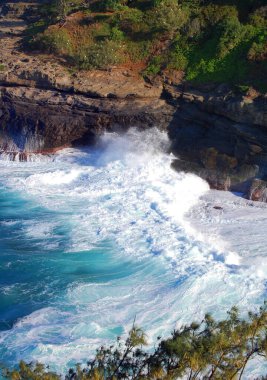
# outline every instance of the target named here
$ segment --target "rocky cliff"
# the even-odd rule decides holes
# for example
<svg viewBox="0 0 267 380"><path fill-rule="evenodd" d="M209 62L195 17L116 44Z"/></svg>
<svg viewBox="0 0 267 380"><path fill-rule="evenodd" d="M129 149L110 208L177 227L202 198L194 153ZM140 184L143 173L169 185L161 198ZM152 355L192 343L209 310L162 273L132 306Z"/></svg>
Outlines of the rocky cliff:
<svg viewBox="0 0 267 380"><path fill-rule="evenodd" d="M168 127L170 137L172 141L172 152L180 158L172 163L175 170L181 170L195 173L208 181L212 188L241 192L247 194L254 200L266 200L267 159L267 97L251 91L245 95L238 95L224 85L207 91L192 89L183 90L167 88L172 100L175 96L177 107L172 120Z"/></svg>
<svg viewBox="0 0 267 380"><path fill-rule="evenodd" d="M208 86L196 89L183 83L167 73L151 83L147 83L132 68L116 67L107 71L71 72L63 65L49 56L23 52L20 47L25 27L34 3L30 2L5 2L0 9L2 17L0 21L0 150L25 158L29 152L48 153L69 145L91 143L97 136L105 131L123 131L131 127L146 128L154 126L167 130L172 141L171 152L178 158L172 163L175 169L196 173L207 180L213 188L245 192L251 199L266 201L267 157L267 96L261 95L252 90L243 95L236 93L226 86Z"/></svg>

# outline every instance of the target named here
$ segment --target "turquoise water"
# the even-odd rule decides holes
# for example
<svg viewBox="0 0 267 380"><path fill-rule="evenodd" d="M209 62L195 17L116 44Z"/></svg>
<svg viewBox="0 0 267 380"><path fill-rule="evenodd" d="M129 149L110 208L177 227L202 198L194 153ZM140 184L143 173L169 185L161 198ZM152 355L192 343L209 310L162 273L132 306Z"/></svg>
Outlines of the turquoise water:
<svg viewBox="0 0 267 380"><path fill-rule="evenodd" d="M103 241L91 250L65 254L64 250L70 238L71 229L68 225L68 217L72 214L65 212L54 213L22 198L21 194L8 191L2 186L0 199L1 217L1 232L0 245L1 249L0 268L0 284L2 291L0 301L1 322L0 329L5 330L12 327L17 320L43 307L53 305L68 285L76 281L85 281L89 283L99 283L125 277L138 269L138 265L128 265L129 271L125 272L124 265L129 264L114 261L109 253L116 250L111 241ZM24 225L38 224L40 220L49 224L51 220L56 221L57 225L53 230L53 236L43 236L30 238L25 234Z"/></svg>
<svg viewBox="0 0 267 380"><path fill-rule="evenodd" d="M38 360L61 372L77 362L85 362L99 345L113 340L119 335L125 336L134 320L146 330L151 346L158 335L167 334L177 325L202 318L205 311L213 311L217 316L225 315L227 309L234 304L245 305L256 305L262 302L265 292L264 280L247 276L246 269L225 262L224 254L199 239L184 217L186 213L208 189L207 184L196 176L175 173L170 168L171 159L165 152L169 146L166 137L156 130L140 134L132 130L124 137L109 135L104 136L97 147L83 150L68 149L52 157L32 157L32 161L27 163L0 161L1 172L0 189L0 361L6 365L14 365L21 358L27 361Z"/></svg>

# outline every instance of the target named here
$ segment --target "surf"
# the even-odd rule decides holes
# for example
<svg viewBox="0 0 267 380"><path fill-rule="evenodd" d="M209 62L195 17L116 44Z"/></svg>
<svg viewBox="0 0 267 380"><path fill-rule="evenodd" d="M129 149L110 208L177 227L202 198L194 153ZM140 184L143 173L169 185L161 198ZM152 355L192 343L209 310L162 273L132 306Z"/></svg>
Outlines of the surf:
<svg viewBox="0 0 267 380"><path fill-rule="evenodd" d="M262 276L248 276L249 268L239 261L239 252L232 253L225 244L217 245L191 223L187 213L202 204L203 219L206 201L199 201L209 193L208 184L196 176L173 171L170 166L172 158L168 153L169 143L166 134L154 129L143 132L131 129L125 135L105 134L95 147L79 149L66 149L44 159L37 157L28 162L1 160L0 164L2 176L1 183L2 203L0 224L1 266L1 301L4 306L0 310L2 329L0 333L0 357L5 364L12 365L23 359L27 361L38 360L61 372L78 362L85 363L100 345L113 342L118 335L125 336L134 321L146 331L151 347L156 342L157 336L167 336L174 327L201 319L207 311L212 312L218 317L224 317L227 310L234 305L244 307L261 303L265 293L265 283Z"/></svg>

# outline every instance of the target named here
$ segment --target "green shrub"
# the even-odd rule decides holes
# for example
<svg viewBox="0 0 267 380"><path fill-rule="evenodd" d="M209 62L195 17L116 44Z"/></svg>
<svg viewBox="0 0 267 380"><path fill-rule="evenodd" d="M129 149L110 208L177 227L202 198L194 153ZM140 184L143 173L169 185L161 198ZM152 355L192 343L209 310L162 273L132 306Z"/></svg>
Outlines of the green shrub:
<svg viewBox="0 0 267 380"><path fill-rule="evenodd" d="M101 41L105 39L110 37L111 32L111 28L109 23L107 22L103 22L97 25L98 26L91 30L92 36L96 41Z"/></svg>
<svg viewBox="0 0 267 380"><path fill-rule="evenodd" d="M188 64L188 56L189 48L187 40L181 36L180 32L175 38L175 39L169 48L168 54L167 57L167 67L170 69L181 70L185 70Z"/></svg>
<svg viewBox="0 0 267 380"><path fill-rule="evenodd" d="M224 20L226 21L233 20L238 20L238 12L236 7L235 6L223 5L210 4L206 6L205 6L201 9L201 13L202 23L203 27L212 26L213 26Z"/></svg>
<svg viewBox="0 0 267 380"><path fill-rule="evenodd" d="M87 51L81 51L78 55L74 56L74 61L80 68L85 69L100 69L122 63L125 61L125 56L126 55L122 54L123 46L114 41L106 39L106 40L95 43L88 48Z"/></svg>
<svg viewBox="0 0 267 380"><path fill-rule="evenodd" d="M240 23L238 19L236 18L232 18L228 19L225 19L220 25L220 27L222 31L219 41L217 50L219 58L224 58L227 54L241 42L244 36L245 28Z"/></svg>
<svg viewBox="0 0 267 380"><path fill-rule="evenodd" d="M6 68L4 64L0 64L0 72L5 71L5 67Z"/></svg>
<svg viewBox="0 0 267 380"><path fill-rule="evenodd" d="M127 0L102 0L96 4L96 10L103 11L103 12L108 11L114 11L123 9L127 2Z"/></svg>
<svg viewBox="0 0 267 380"><path fill-rule="evenodd" d="M124 11L116 15L114 21L118 26L119 24L119 28L126 33L130 34L137 33L144 30L147 27L144 23L144 16L143 12L138 9L134 8L126 8Z"/></svg>
<svg viewBox="0 0 267 380"><path fill-rule="evenodd" d="M267 0L126 0L51 0L39 7L40 19L28 28L24 46L42 50L66 58L67 62L77 67L91 68L108 66L129 60L133 62L143 61L141 66L146 65L145 74L156 75L164 68L186 71L186 79L201 82L209 81L217 83L226 82L236 85L254 85L258 88L266 83L267 57L267 9L263 6ZM66 6L64 11L67 15L78 10L85 9L95 12L88 17L86 12L80 13L78 17L68 18L65 26L59 28L55 25L59 20L59 4ZM154 52L157 57L151 56Z"/></svg>
<svg viewBox="0 0 267 380"><path fill-rule="evenodd" d="M36 363L26 364L25 362L21 361L19 364L18 369L15 370L11 372L7 371L6 372L5 376L7 379L14 380L60 380L61 376L51 371L47 370L47 369L44 365L40 363Z"/></svg>
<svg viewBox="0 0 267 380"><path fill-rule="evenodd" d="M149 41L138 41L138 42L130 40L126 42L127 52L128 55L131 61L136 62L142 61L147 59L149 57L152 43Z"/></svg>
<svg viewBox="0 0 267 380"><path fill-rule="evenodd" d="M253 42L252 45L249 50L247 56L250 61L257 61L255 62L263 61L267 59L267 42Z"/></svg>
<svg viewBox="0 0 267 380"><path fill-rule="evenodd" d="M236 306L230 310L224 320L216 321L210 314L206 314L201 322L194 322L174 330L169 338L161 340L158 336L159 343L154 350L147 352L144 348L147 344L146 334L139 327L133 326L125 342L118 338L116 343L108 347L103 346L97 350L95 358L89 360L85 369L78 364L75 369L70 369L64 380L137 380L208 379L212 380L221 379L242 379L250 361L254 360L257 364L257 359L266 365L267 355L267 340L266 336L267 320L267 307L266 303L258 312L249 312L246 319L241 318ZM6 371L3 375L10 380L59 380L60 376L48 371L41 365L26 364L21 362L18 370Z"/></svg>
<svg viewBox="0 0 267 380"><path fill-rule="evenodd" d="M146 69L143 73L144 76L154 76L160 73L162 66L163 61L163 57L161 56L155 56L157 57L153 57L149 63L149 64Z"/></svg>
<svg viewBox="0 0 267 380"><path fill-rule="evenodd" d="M69 55L71 54L73 50L72 43L70 36L67 30L64 28L50 27L52 28L47 29L44 33L38 36L37 36L35 43L45 50L50 53L53 53L61 55Z"/></svg>
<svg viewBox="0 0 267 380"><path fill-rule="evenodd" d="M267 28L267 10L265 6L264 8L260 8L255 11L251 16L250 14L249 20L252 25L259 28Z"/></svg>
<svg viewBox="0 0 267 380"><path fill-rule="evenodd" d="M112 28L110 32L110 39L114 41L121 41L125 40L125 36L124 32L119 29L119 28L115 26L115 27Z"/></svg>
<svg viewBox="0 0 267 380"><path fill-rule="evenodd" d="M179 29L184 25L188 18L187 13L178 5L177 0L161 0L157 6L150 10L146 12L146 22L152 32L173 32Z"/></svg>

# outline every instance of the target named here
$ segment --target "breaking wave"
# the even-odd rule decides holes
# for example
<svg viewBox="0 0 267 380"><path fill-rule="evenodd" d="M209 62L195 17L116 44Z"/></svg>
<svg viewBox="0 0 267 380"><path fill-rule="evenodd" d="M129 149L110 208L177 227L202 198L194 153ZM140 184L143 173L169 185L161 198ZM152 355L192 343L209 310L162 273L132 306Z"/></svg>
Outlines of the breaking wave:
<svg viewBox="0 0 267 380"><path fill-rule="evenodd" d="M202 318L205 312L210 311L221 317L234 304L247 308L262 301L265 290L265 283L262 276L250 275L248 265L242 265L239 252L230 252L222 242L219 246L192 227L186 215L209 190L207 183L193 175L174 172L170 167L172 157L167 154L169 145L166 135L155 129L141 133L131 129L126 135L105 134L96 147L89 149L67 149L43 160L38 157L30 162L11 162L4 159L0 162L2 177L1 181L3 198L0 202L2 212L0 228L1 232L0 245L4 253L0 259L0 275L4 274L0 283L3 305L0 309L0 323L3 327L0 333L0 356L3 362L12 365L20 359L41 361L60 371L79 361L85 362L99 345L114 340L117 335L124 335L135 319L146 331L152 345L158 335L166 335L177 325Z"/></svg>

